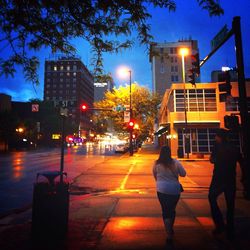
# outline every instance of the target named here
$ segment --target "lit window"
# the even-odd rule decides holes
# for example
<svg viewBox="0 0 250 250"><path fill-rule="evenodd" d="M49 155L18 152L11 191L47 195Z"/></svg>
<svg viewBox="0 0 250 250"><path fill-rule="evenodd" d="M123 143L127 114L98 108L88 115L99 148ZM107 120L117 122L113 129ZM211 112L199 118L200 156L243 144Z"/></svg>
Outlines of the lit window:
<svg viewBox="0 0 250 250"><path fill-rule="evenodd" d="M70 66L68 64L67 68L68 72L70 70Z"/></svg>
<svg viewBox="0 0 250 250"><path fill-rule="evenodd" d="M54 71L57 71L57 66L54 66Z"/></svg>
<svg viewBox="0 0 250 250"><path fill-rule="evenodd" d="M70 76L70 74L71 73L67 72L67 76Z"/></svg>
<svg viewBox="0 0 250 250"><path fill-rule="evenodd" d="M63 70L64 68L62 64L60 67L60 70Z"/></svg>
<svg viewBox="0 0 250 250"><path fill-rule="evenodd" d="M76 72L73 72L73 76L75 77L76 76Z"/></svg>

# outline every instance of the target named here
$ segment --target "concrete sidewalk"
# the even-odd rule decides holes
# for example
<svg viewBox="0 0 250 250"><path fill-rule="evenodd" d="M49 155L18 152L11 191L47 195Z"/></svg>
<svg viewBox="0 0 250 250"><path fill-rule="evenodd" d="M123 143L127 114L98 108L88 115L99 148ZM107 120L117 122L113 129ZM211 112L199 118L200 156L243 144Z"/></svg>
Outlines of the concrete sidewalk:
<svg viewBox="0 0 250 250"><path fill-rule="evenodd" d="M21 249L67 249L74 250L87 249L108 250L113 249L117 250L128 249L141 250L156 249L190 249L194 250L209 249L249 249L250 243L250 202L243 199L240 193L237 194L236 205L236 239L232 241L227 240L224 234L217 238L212 236L211 231L213 227L207 197L207 191L189 187L189 179L183 181L185 191L183 192L177 207L177 216L175 226L175 239L173 247L165 244L166 234L162 223L160 206L156 196L155 185L152 175L152 166L159 152L152 147L146 147L131 157L125 155L118 159L112 159L90 169L85 173L77 178L72 185L72 194L70 200L70 214L68 235L60 244L52 245L44 240L44 245L32 244L30 239L31 209L25 211L19 214L14 214L0 220L1 249ZM220 199L221 204L225 213L224 201ZM92 194L82 194L88 191Z"/></svg>

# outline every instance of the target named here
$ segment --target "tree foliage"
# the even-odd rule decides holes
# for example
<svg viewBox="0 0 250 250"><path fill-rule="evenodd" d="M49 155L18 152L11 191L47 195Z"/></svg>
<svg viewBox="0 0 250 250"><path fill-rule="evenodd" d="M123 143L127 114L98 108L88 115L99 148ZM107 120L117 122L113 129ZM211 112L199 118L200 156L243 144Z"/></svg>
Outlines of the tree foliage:
<svg viewBox="0 0 250 250"><path fill-rule="evenodd" d="M131 86L131 92L132 108L133 118L139 126L140 130L140 134L144 137L149 135L153 130L154 120L157 116L157 107L160 103L160 97L155 94L151 94L148 89L137 84L133 83ZM94 103L96 108L107 109L112 109L118 105L125 106L129 107L130 101L130 86L120 86L119 88L115 88L111 93L110 91L106 92L104 100ZM118 132L122 132L126 131L127 125L124 121L124 112L114 111L103 111L93 115L93 120L95 124L106 124L108 119L111 119L115 130Z"/></svg>
<svg viewBox="0 0 250 250"><path fill-rule="evenodd" d="M6 50L9 56L0 58L0 74L4 74L7 76L15 74L15 66L19 65L23 66L24 75L26 79L38 85L38 79L37 70L39 66L39 58L31 53L37 51L44 47L50 48L53 53L58 52L71 55L76 52L76 48L71 42L73 38L79 37L84 39L89 42L93 49L95 69L98 74L102 71L102 54L105 52L117 52L132 45L132 40L131 35L134 30L138 35L138 39L141 44L148 44L152 39L148 22L151 16L148 7L159 7L171 11L175 11L176 7L176 1L172 0L97 0L38 0L34 1L26 0L0 0L0 40L3 46L0 51ZM208 10L210 16L224 14L217 0L196 0L202 9Z"/></svg>

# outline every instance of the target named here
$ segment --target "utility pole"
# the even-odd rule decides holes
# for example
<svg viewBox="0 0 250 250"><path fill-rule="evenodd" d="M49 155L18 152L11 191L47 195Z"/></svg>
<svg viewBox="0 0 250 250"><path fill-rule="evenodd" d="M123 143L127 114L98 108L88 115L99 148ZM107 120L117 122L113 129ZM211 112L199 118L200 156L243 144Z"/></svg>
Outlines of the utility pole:
<svg viewBox="0 0 250 250"><path fill-rule="evenodd" d="M235 37L236 59L237 62L238 78L239 104L241 121L241 128L243 143L243 152L244 162L242 168L243 173L243 177L244 195L246 199L250 199L250 131L250 127L248 109L247 100L246 87L244 71L244 65L243 54L242 43L241 30L240 17L236 16L233 20L232 26Z"/></svg>

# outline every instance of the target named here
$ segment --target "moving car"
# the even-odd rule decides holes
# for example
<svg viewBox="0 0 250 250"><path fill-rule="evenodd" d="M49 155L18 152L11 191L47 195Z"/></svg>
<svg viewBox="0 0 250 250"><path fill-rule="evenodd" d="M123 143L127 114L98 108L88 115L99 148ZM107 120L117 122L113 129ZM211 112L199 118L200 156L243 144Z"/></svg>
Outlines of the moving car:
<svg viewBox="0 0 250 250"><path fill-rule="evenodd" d="M116 153L120 152L121 153L127 152L129 148L129 144L127 143L120 143L116 145L115 146L114 148Z"/></svg>

